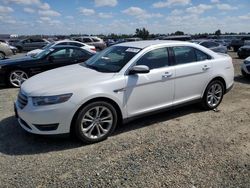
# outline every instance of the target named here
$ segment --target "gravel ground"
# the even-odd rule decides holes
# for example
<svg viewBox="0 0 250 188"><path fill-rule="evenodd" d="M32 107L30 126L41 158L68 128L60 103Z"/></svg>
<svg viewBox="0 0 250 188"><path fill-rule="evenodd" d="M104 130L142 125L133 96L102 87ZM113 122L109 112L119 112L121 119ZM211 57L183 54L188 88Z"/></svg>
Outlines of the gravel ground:
<svg viewBox="0 0 250 188"><path fill-rule="evenodd" d="M242 60L237 59L235 53L229 53L234 58L235 72L235 88L226 95L217 112L211 111L203 111L196 105L189 106L140 119L125 125L120 126L110 138L103 142L92 145L83 145L79 142L67 137L51 137L37 136L26 133L21 129L13 116L13 103L18 89L0 88L0 187L186 187L250 187L250 81L240 76L240 64Z"/></svg>

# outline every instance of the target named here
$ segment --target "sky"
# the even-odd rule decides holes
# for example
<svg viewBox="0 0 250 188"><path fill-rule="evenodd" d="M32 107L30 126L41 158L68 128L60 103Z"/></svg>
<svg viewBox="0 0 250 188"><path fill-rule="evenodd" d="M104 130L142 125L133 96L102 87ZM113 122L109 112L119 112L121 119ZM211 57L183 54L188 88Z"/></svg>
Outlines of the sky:
<svg viewBox="0 0 250 188"><path fill-rule="evenodd" d="M211 33L219 29L223 32L250 32L250 0L157 0L0 0L0 34L50 34L108 34L112 33L119 34L131 34L135 33L136 28L140 28L145 27L151 33L158 33L165 34L174 32L178 30L183 31L188 34L202 33L206 32Z"/></svg>

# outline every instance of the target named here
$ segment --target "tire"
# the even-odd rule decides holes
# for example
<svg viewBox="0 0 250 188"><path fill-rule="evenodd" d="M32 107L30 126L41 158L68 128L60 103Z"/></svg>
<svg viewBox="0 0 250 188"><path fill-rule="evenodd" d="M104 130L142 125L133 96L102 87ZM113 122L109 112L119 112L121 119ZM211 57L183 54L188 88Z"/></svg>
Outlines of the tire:
<svg viewBox="0 0 250 188"><path fill-rule="evenodd" d="M202 105L205 110L212 110L218 107L221 102L223 98L224 92L225 94L225 89L223 83L219 80L215 80L211 82L210 82L207 87L204 93L202 100Z"/></svg>
<svg viewBox="0 0 250 188"><path fill-rule="evenodd" d="M117 112L115 108L109 103L104 101L98 101L89 104L84 107L79 113L77 117L74 129L76 135L81 141L85 143L90 144L102 141L108 138L109 135L113 132L117 125L118 119Z"/></svg>
<svg viewBox="0 0 250 188"><path fill-rule="evenodd" d="M14 87L19 88L23 82L27 80L29 78L28 73L24 72L26 71L20 70L14 70L10 72L8 76L8 82L11 87Z"/></svg>
<svg viewBox="0 0 250 188"><path fill-rule="evenodd" d="M6 59L5 58L5 54L2 52L0 52L0 60Z"/></svg>

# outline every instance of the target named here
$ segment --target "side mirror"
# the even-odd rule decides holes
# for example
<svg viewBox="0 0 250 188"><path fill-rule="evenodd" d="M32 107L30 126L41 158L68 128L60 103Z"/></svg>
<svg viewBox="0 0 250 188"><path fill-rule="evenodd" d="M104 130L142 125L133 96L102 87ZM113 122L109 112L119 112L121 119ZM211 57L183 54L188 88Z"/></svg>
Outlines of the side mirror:
<svg viewBox="0 0 250 188"><path fill-rule="evenodd" d="M130 76L131 75L134 74L145 74L150 72L150 70L148 66L142 65L135 65L137 66L133 66L129 71Z"/></svg>
<svg viewBox="0 0 250 188"><path fill-rule="evenodd" d="M54 57L53 56L49 56L48 58L49 62L53 62L54 61Z"/></svg>

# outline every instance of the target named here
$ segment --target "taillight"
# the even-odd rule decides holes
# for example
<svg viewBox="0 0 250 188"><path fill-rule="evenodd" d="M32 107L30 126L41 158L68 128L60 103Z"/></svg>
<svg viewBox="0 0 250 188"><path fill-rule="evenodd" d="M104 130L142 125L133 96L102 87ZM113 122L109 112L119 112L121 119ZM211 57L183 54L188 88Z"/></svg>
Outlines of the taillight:
<svg viewBox="0 0 250 188"><path fill-rule="evenodd" d="M96 48L91 48L91 50L96 51Z"/></svg>

